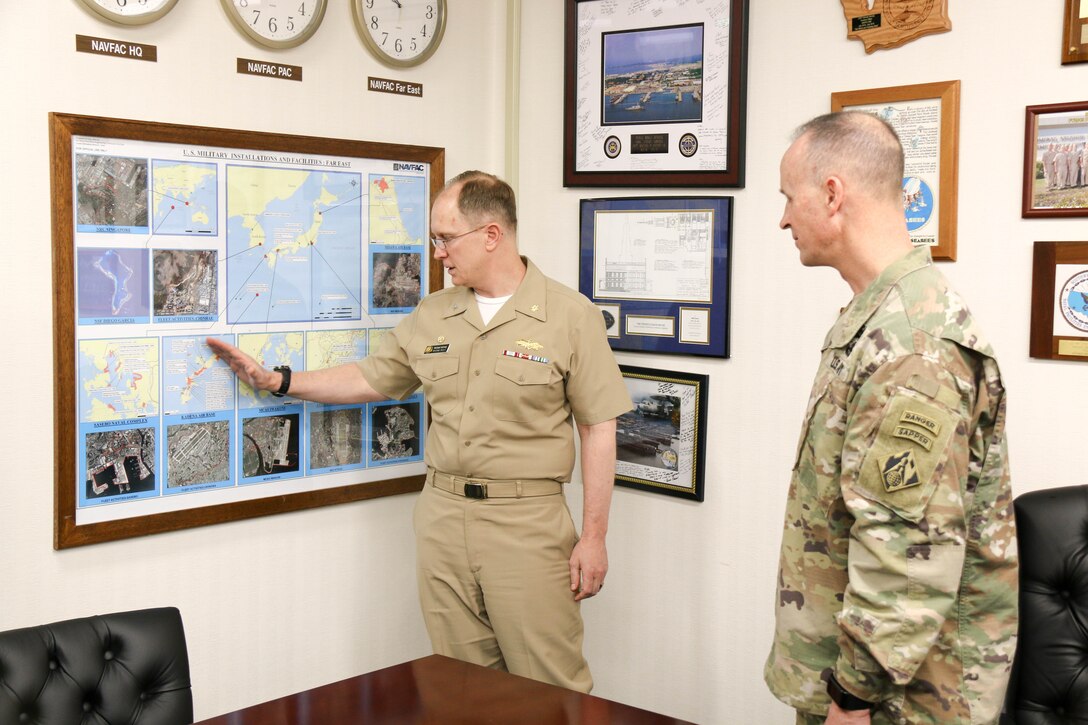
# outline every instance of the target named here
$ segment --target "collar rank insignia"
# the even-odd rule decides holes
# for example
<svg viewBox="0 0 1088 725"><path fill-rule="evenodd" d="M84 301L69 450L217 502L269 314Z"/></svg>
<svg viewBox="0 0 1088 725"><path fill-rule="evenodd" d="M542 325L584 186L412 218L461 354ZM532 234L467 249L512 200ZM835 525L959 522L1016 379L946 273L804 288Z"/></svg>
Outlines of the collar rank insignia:
<svg viewBox="0 0 1088 725"><path fill-rule="evenodd" d="M539 305L534 304L530 306L530 311L533 312L538 312L540 308L539 309Z"/></svg>
<svg viewBox="0 0 1088 725"><path fill-rule="evenodd" d="M520 347L530 350L537 351L543 350L543 345L537 342L529 340L517 340L515 344Z"/></svg>
<svg viewBox="0 0 1088 725"><path fill-rule="evenodd" d="M901 453L889 455L881 462L881 475L885 489L889 494L908 488L919 485L920 481L912 450L907 450Z"/></svg>

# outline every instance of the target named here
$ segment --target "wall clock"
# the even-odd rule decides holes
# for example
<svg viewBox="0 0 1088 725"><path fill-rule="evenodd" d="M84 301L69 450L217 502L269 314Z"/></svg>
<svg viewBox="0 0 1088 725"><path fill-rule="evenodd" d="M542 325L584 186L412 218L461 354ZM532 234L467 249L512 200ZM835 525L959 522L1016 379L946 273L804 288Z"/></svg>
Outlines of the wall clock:
<svg viewBox="0 0 1088 725"><path fill-rule="evenodd" d="M418 65L428 59L437 49L441 42L446 22L446 0L352 0L353 13L356 26L366 46L381 62L394 67L406 67Z"/></svg>
<svg viewBox="0 0 1088 725"><path fill-rule="evenodd" d="M254 42L269 48L287 48L297 46L309 39L321 24L326 8L327 0L221 0L223 8L235 26L247 37Z"/></svg>
<svg viewBox="0 0 1088 725"><path fill-rule="evenodd" d="M83 5L100 17L120 24L135 25L148 23L160 18L173 8L178 0L81 0Z"/></svg>

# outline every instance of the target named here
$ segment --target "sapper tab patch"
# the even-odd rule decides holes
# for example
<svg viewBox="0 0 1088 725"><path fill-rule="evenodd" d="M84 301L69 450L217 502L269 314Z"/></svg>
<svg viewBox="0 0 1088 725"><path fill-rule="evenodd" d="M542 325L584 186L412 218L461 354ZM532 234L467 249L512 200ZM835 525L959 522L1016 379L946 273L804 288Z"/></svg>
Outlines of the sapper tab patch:
<svg viewBox="0 0 1088 725"><path fill-rule="evenodd" d="M440 345L429 345L424 348L424 354L443 353L448 351L449 344L442 344Z"/></svg>
<svg viewBox="0 0 1088 725"><path fill-rule="evenodd" d="M932 450L933 444L933 439L925 433L910 426L898 425L891 434L895 437L911 441L923 447L927 451Z"/></svg>
<svg viewBox="0 0 1088 725"><path fill-rule="evenodd" d="M918 485L922 482L919 477L912 450L907 450L900 453L889 455L881 461L881 473L885 491L892 493Z"/></svg>

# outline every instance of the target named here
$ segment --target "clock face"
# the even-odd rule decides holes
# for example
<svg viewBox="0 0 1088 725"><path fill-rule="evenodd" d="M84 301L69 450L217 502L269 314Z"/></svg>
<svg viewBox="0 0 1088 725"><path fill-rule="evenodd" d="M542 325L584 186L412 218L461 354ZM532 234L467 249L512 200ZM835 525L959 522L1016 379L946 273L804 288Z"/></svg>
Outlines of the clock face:
<svg viewBox="0 0 1088 725"><path fill-rule="evenodd" d="M325 13L327 0L221 0L224 9L236 27L251 40L265 47L282 48L297 46L312 36L319 26Z"/></svg>
<svg viewBox="0 0 1088 725"><path fill-rule="evenodd" d="M396 67L417 66L431 56L439 46L445 29L446 15L446 0L352 0L353 14L358 31L370 51L383 63Z"/></svg>
<svg viewBox="0 0 1088 725"><path fill-rule="evenodd" d="M163 16L176 4L177 0L82 0L84 5L101 17L114 22L133 25L151 22Z"/></svg>

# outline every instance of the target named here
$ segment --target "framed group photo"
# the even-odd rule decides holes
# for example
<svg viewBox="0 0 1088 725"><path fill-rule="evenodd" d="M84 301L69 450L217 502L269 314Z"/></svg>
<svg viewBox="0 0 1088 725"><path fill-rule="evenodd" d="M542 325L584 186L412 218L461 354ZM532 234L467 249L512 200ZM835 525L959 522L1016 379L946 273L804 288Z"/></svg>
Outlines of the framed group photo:
<svg viewBox="0 0 1088 725"><path fill-rule="evenodd" d="M683 354L724 358L729 356L729 306L732 211L732 197L631 197L621 198L582 199L580 213L580 291L598 305L604 317L610 346L616 350Z"/></svg>
<svg viewBox="0 0 1088 725"><path fill-rule="evenodd" d="M933 260L955 261L957 240L959 80L832 93L831 111L857 110L871 113L886 121L896 131L904 150L903 208L908 230L915 246L929 246Z"/></svg>
<svg viewBox="0 0 1088 725"><path fill-rule="evenodd" d="M748 0L611 0L566 0L564 122L564 186L633 186L744 187L744 167Z"/></svg>
<svg viewBox="0 0 1088 725"><path fill-rule="evenodd" d="M1088 216L1088 101L1029 106L1026 108L1022 218Z"/></svg>
<svg viewBox="0 0 1088 725"><path fill-rule="evenodd" d="M617 485L698 501L704 501L706 417L708 376L619 365L635 408L617 419L617 455L615 480Z"/></svg>

